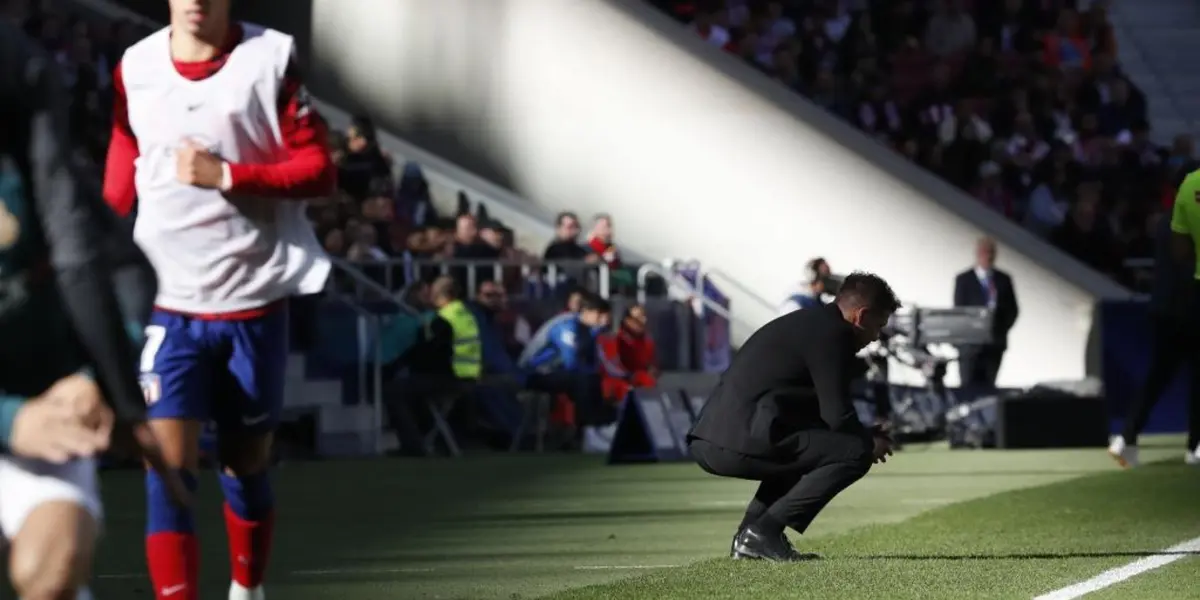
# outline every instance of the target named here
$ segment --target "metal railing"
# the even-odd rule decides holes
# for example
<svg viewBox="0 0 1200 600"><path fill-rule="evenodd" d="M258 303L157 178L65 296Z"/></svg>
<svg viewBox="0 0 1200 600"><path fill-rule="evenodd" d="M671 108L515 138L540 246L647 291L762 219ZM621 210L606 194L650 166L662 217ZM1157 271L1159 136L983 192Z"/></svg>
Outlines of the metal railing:
<svg viewBox="0 0 1200 600"><path fill-rule="evenodd" d="M376 454L383 454L385 421L384 417L382 385L382 317L361 306L350 297L335 292L326 295L328 299L354 311L367 328L365 332L360 328L358 332L359 354L356 367L358 371L358 393L359 405L371 404L373 412L373 420L372 443Z"/></svg>
<svg viewBox="0 0 1200 600"><path fill-rule="evenodd" d="M455 258L431 259L393 258L385 260L335 261L354 274L352 278L355 297L364 298L367 292L399 300L401 294L414 281L429 273L453 276L462 280L468 296L472 296L480 283L485 280L492 280L504 284L510 283L531 284L532 296L540 298L543 291L553 291L569 281L580 282L606 299L612 295L611 269L607 264L582 261L550 261L511 259L461 259Z"/></svg>
<svg viewBox="0 0 1200 600"><path fill-rule="evenodd" d="M336 258L332 261L336 274L349 279L354 283L354 294L350 295L333 288L326 296L336 302L353 310L360 318L359 322L368 331L359 330L358 389L360 403L370 402L373 410L373 444L376 455L384 453L385 414L383 404L383 383L382 379L383 359L383 325L387 315L378 314L359 303L366 295L367 290L378 300L383 300L392 304L405 314L418 315L419 311L359 270L352 263Z"/></svg>
<svg viewBox="0 0 1200 600"><path fill-rule="evenodd" d="M397 291L378 282L359 269L359 265L342 259L334 258L332 262L336 276L332 278L330 283L335 293L345 293L338 289L337 275L351 280L353 293L349 297L358 300L368 299L389 301L403 312L412 315L418 315L419 311L404 301Z"/></svg>
<svg viewBox="0 0 1200 600"><path fill-rule="evenodd" d="M663 279L668 286L668 296L672 295L671 290L682 290L689 301L701 303L704 308L731 322L735 322L749 327L749 323L735 317L731 310L719 304L707 296L704 292L705 279L702 270L697 269L697 277L694 284L671 268L666 266L652 263L646 263L639 268L636 275L638 303L645 304L648 296L647 287L647 280L650 275L655 275Z"/></svg>

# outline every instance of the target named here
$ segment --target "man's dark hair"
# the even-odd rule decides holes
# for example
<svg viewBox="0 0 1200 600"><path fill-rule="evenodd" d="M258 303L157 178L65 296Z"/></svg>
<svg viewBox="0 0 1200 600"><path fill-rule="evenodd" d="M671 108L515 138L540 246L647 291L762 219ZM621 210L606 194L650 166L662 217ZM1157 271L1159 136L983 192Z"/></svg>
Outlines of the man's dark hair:
<svg viewBox="0 0 1200 600"><path fill-rule="evenodd" d="M581 298L580 311L595 311L604 314L612 312L611 304L605 299L593 293L587 292L583 292Z"/></svg>
<svg viewBox="0 0 1200 600"><path fill-rule="evenodd" d="M562 297L564 308L569 308L571 303L572 298L576 295L580 296L581 300L584 295L586 295L586 291L580 288L572 286L567 291Z"/></svg>
<svg viewBox="0 0 1200 600"><path fill-rule="evenodd" d="M572 219L578 222L579 220L577 216L574 212L566 211L560 213L556 216L555 223L556 226L562 226L564 222L568 219Z"/></svg>
<svg viewBox="0 0 1200 600"><path fill-rule="evenodd" d="M882 315L894 313L900 306L900 302L888 283L882 278L872 273L855 271L843 279L835 300L839 306L856 308L865 306L869 312Z"/></svg>

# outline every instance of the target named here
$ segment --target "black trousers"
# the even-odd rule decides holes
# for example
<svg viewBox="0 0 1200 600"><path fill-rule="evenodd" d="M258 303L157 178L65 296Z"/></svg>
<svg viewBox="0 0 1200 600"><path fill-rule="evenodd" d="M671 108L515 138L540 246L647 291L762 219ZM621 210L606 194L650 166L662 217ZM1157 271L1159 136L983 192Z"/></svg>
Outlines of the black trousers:
<svg viewBox="0 0 1200 600"><path fill-rule="evenodd" d="M961 386L989 390L994 388L1005 349L1001 347L988 345L989 346L966 346L958 348L959 354L958 361Z"/></svg>
<svg viewBox="0 0 1200 600"><path fill-rule="evenodd" d="M566 394L575 403L577 424L581 426L606 425L616 420L618 410L603 400L600 375L591 373L578 373L557 371L548 373L531 374L527 382L527 387L532 390L553 394Z"/></svg>
<svg viewBox="0 0 1200 600"><path fill-rule="evenodd" d="M389 424L394 430L400 442L402 454L420 456L428 454L424 441L424 432L429 431L434 421L425 402L433 396L467 394L472 390L472 384L457 378L450 374L438 375L415 374L389 381L385 386L383 397L385 413Z"/></svg>
<svg viewBox="0 0 1200 600"><path fill-rule="evenodd" d="M1152 343L1149 372L1142 388L1134 399L1129 409L1122 434L1127 444L1134 445L1146 423L1153 408L1182 367L1186 365L1190 368L1189 392L1188 449L1193 451L1200 442L1200 349L1194 346L1200 339L1197 330L1200 326L1185 319L1156 313L1152 319Z"/></svg>
<svg viewBox="0 0 1200 600"><path fill-rule="evenodd" d="M864 476L872 465L873 443L869 438L819 429L810 429L793 434L795 451L783 456L770 458L748 456L694 438L689 445L692 456L704 471L720 476L759 481L759 486L747 509L742 525L750 524L767 515L802 534L826 505L838 494Z"/></svg>

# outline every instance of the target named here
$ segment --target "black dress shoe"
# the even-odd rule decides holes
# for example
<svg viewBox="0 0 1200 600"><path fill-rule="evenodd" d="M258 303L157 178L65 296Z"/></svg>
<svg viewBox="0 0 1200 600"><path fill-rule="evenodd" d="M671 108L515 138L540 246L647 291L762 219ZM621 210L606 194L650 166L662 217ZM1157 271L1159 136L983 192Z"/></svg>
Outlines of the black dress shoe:
<svg viewBox="0 0 1200 600"><path fill-rule="evenodd" d="M732 539L730 549L730 557L736 560L744 557L739 556L736 550L736 547L738 539L741 535L744 529L745 528L739 527Z"/></svg>
<svg viewBox="0 0 1200 600"><path fill-rule="evenodd" d="M783 534L770 534L762 532L756 525L748 525L735 537L732 550L732 556L736 559L758 559L781 562L789 562L799 560L803 557L794 549Z"/></svg>

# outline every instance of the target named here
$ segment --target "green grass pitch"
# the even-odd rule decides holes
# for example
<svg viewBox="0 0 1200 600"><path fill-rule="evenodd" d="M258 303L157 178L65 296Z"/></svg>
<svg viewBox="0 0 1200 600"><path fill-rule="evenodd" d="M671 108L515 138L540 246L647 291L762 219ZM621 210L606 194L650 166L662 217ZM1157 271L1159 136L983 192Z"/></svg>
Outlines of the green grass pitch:
<svg viewBox="0 0 1200 600"><path fill-rule="evenodd" d="M284 464L275 478L280 506L277 544L267 592L275 600L502 599L547 598L582 600L628 598L655 600L714 598L914 599L1031 598L1091 577L1200 534L1200 469L1183 465L1181 439L1149 439L1142 456L1162 461L1130 472L1118 471L1102 450L979 452L912 447L872 472L832 503L806 536L793 538L800 550L821 553L821 560L782 566L729 560L723 556L753 484L712 478L690 463L610 467L593 457L552 455L497 455L448 460L388 460ZM150 598L149 586L143 574L141 477L135 472L106 473L107 534L97 564L94 588L100 600ZM1188 557L1090 595L1089 599L1200 599L1200 557ZM198 501L203 552L203 598L223 598L229 577L216 481L205 479Z"/></svg>

